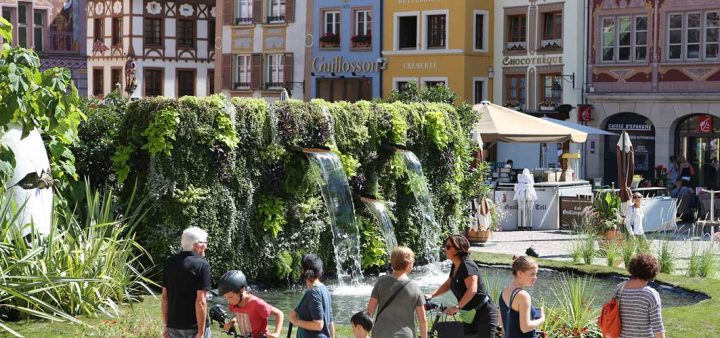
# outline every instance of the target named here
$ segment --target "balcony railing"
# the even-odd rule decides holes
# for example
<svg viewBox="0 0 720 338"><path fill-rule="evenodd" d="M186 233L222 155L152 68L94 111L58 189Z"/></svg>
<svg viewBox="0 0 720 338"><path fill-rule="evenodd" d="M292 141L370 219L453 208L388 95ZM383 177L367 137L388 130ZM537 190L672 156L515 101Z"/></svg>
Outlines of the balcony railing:
<svg viewBox="0 0 720 338"><path fill-rule="evenodd" d="M284 83L282 82L266 82L265 84L265 88L268 89L280 89L284 87Z"/></svg>
<svg viewBox="0 0 720 338"><path fill-rule="evenodd" d="M236 18L235 21L236 25L247 24L249 24L253 22L253 21L252 17L247 17L245 18Z"/></svg>
<svg viewBox="0 0 720 338"><path fill-rule="evenodd" d="M235 82L234 84L234 88L237 89L246 89L250 87L250 83L248 82Z"/></svg>
<svg viewBox="0 0 720 338"><path fill-rule="evenodd" d="M524 41L519 41L515 42L508 42L506 45L506 49L511 51L514 50L526 50L527 48L527 43Z"/></svg>
<svg viewBox="0 0 720 338"><path fill-rule="evenodd" d="M542 40L541 43L540 48L543 49L553 49L562 48L562 39L553 39L549 40Z"/></svg>
<svg viewBox="0 0 720 338"><path fill-rule="evenodd" d="M285 21L285 17L284 15L282 16L268 16L267 18L267 22L270 23L274 23L283 22Z"/></svg>

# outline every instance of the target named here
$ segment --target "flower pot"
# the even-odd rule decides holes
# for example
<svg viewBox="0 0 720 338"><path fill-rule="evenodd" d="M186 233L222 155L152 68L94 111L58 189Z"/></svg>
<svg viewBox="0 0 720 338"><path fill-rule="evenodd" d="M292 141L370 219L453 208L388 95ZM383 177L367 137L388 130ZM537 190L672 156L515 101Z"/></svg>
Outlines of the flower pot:
<svg viewBox="0 0 720 338"><path fill-rule="evenodd" d="M493 231L489 230L481 230L475 231L471 229L468 229L466 237L470 243L486 243L490 237Z"/></svg>

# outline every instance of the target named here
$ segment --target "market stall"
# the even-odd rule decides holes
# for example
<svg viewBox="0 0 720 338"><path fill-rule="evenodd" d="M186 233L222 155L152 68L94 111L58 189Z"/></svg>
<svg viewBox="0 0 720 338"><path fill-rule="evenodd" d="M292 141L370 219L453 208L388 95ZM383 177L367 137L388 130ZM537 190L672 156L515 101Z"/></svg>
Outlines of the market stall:
<svg viewBox="0 0 720 338"><path fill-rule="evenodd" d="M537 230L560 229L560 196L590 195L592 187L588 181L579 180L570 162L579 160L580 155L567 152L561 156L564 163L560 168L528 168L532 179L525 179L517 169L500 167L492 174L496 188L494 195L496 205L506 211L506 217L500 222L503 230L515 230L519 229L518 218L518 204L522 205L525 210L531 210L530 223L524 222L519 226L529 229ZM512 143L582 143L587 139L587 133L484 101L474 106L474 110L482 116L474 128L474 135L479 135L483 144L491 144L498 141ZM534 201L529 201L525 198L515 198L516 191L525 192L528 180L538 196ZM515 186L519 179L523 186L519 189Z"/></svg>

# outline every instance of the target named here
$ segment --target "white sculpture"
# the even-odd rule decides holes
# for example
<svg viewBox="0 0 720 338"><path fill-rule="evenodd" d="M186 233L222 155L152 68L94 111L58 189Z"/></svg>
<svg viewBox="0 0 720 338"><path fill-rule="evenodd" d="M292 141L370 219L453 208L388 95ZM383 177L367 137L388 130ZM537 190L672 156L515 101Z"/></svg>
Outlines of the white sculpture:
<svg viewBox="0 0 720 338"><path fill-rule="evenodd" d="M50 164L41 135L37 130L32 130L27 137L22 138L22 128L17 125L10 125L0 139L0 143L9 148L15 156L15 168L12 176L6 183L5 195L12 197L17 207L22 209L18 216L16 223L23 237L31 233L30 223L33 223L37 232L43 235L49 234L52 222L53 195L52 190L53 180L50 174Z"/></svg>
<svg viewBox="0 0 720 338"><path fill-rule="evenodd" d="M521 230L532 230L532 216L535 202L538 198L534 186L534 179L528 168L525 168L522 173L517 175L517 184L515 184L514 189L515 194L513 199L518 202L518 228Z"/></svg>

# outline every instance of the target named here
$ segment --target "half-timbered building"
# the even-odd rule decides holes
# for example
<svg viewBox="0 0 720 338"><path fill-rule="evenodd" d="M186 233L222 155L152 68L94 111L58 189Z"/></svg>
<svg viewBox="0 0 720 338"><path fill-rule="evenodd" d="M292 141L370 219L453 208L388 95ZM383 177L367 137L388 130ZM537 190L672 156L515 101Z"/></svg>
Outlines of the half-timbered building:
<svg viewBox="0 0 720 338"><path fill-rule="evenodd" d="M87 41L89 94L100 98L119 86L126 95L135 98L157 96L173 97L192 96L203 96L214 93L214 60L216 23L215 18L215 1L199 0L164 1L159 0L87 0Z"/></svg>

